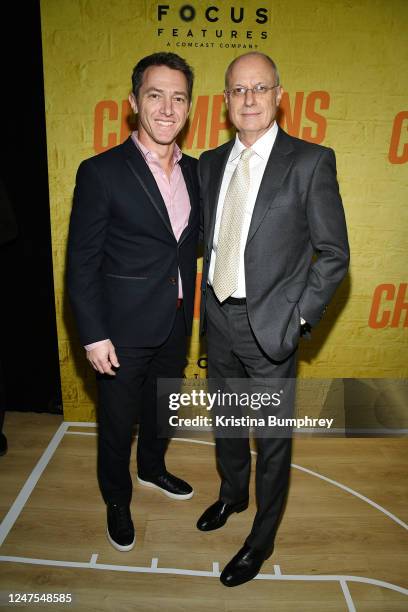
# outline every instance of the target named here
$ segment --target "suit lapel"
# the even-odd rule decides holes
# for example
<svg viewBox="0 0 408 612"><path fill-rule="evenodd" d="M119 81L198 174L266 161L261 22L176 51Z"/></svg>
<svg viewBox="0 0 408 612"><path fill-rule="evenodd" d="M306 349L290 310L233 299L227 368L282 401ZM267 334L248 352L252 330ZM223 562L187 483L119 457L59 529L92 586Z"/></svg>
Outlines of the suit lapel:
<svg viewBox="0 0 408 612"><path fill-rule="evenodd" d="M124 147L126 162L134 176L135 176L151 203L153 205L161 219L170 233L174 236L170 220L166 206L154 177L142 155L129 136L123 145Z"/></svg>
<svg viewBox="0 0 408 612"><path fill-rule="evenodd" d="M179 240L179 247L187 237L196 223L199 210L199 204L197 195L197 191L194 187L195 182L192 173L191 166L183 155L179 163L185 182L189 196L190 202L190 212L188 224L183 231Z"/></svg>
<svg viewBox="0 0 408 612"><path fill-rule="evenodd" d="M228 143L228 146L221 151L216 151L217 154L212 157L210 172L211 181L210 182L209 191L207 200L210 208L209 213L209 235L207 243L209 249L211 250L213 241L215 226L217 206L225 169L230 153L235 141L235 138Z"/></svg>
<svg viewBox="0 0 408 612"><path fill-rule="evenodd" d="M247 240L247 244L253 237L261 223L267 211L271 206L294 161L293 157L293 146L289 137L280 128L276 140L269 157L260 186L254 208Z"/></svg>

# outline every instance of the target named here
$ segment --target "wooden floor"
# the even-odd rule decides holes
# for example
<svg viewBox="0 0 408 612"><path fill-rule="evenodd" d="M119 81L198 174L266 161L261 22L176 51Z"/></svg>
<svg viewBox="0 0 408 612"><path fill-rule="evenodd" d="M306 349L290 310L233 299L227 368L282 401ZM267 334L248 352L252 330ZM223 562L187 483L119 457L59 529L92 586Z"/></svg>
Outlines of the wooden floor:
<svg viewBox="0 0 408 612"><path fill-rule="evenodd" d="M194 524L205 507L216 499L219 483L214 466L214 449L213 445L174 440L168 452L168 469L194 484L195 496L189 501L172 501L156 491L143 488L135 482L132 511L137 534L137 545L132 552L119 553L110 546L105 535L105 509L98 490L95 472L96 440L94 427L69 427L47 462L37 483L38 471L33 470L62 422L59 416L8 412L4 429L9 441L9 453L0 459L0 515L7 518L0 529L10 530L1 547L0 592L71 593L74 600L73 610L84 611L242 612L246 610L287 612L332 611L383 612L408 611L408 595L390 587L408 588L408 531L397 521L408 523L407 485L408 443L407 438L347 439L299 438L294 441L293 467L287 508L278 534L274 553L261 570L263 578L232 589L224 588L213 574L213 563L219 563L220 570L242 544L250 529L254 513L253 490L251 507L245 512L231 517L224 529L211 533L200 533ZM27 498L18 514L14 503L26 482ZM67 605L53 604L46 607L30 604L29 609L67 610ZM391 516L370 504L370 500L387 511ZM362 497L340 487L336 483L352 489Z"/></svg>

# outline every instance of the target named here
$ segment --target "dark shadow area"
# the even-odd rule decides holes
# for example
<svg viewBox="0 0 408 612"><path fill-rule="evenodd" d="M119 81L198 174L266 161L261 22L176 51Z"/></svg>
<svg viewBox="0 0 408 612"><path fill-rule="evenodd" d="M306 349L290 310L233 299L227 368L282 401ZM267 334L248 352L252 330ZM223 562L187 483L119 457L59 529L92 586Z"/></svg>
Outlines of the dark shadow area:
<svg viewBox="0 0 408 612"><path fill-rule="evenodd" d="M7 410L15 410L62 413L62 407L53 282L44 98L40 12L39 2L25 4L23 12L20 5L7 6L2 14L1 37L3 63L2 70L2 145L0 155L1 179L15 215L18 232L14 240L3 246L0 257L2 276L2 297L0 304L1 338L0 351ZM20 103L14 104L17 95Z"/></svg>

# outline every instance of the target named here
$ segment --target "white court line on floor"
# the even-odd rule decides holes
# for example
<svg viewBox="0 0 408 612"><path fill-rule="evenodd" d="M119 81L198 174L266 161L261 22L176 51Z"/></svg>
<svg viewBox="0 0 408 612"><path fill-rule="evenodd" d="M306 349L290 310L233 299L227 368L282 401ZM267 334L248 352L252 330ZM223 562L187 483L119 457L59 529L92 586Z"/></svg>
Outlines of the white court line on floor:
<svg viewBox="0 0 408 612"><path fill-rule="evenodd" d="M0 527L0 545L2 544L15 522L59 444L66 433L80 435L97 435L93 433L67 431L69 427L74 426L96 428L96 423L68 422L63 422L55 434L21 490L2 523ZM0 556L0 561L64 567L75 567L91 569L134 572L138 573L154 573L212 577L219 576L219 562L213 562L213 572L172 568L158 568L158 559L154 558L150 568L104 564L97 563L98 554L93 554L89 563L29 558L30 557ZM369 584L393 590L408 596L408 589L387 582L369 578L354 576L320 575L285 575L281 573L280 566L274 566L275 574L259 574L255 579L268 580L299 581L336 581L340 583L350 612L356 611L346 582L357 582ZM407 530L408 526L404 522L381 506L350 488L320 474L296 464L291 464L294 468L298 469L332 484L368 503L402 526ZM178 441L213 446L214 442L183 438L173 438ZM250 451L255 455L255 451Z"/></svg>
<svg viewBox="0 0 408 612"><path fill-rule="evenodd" d="M341 587L348 607L349 612L356 612L356 609L349 590L347 583L343 578L340 582Z"/></svg>
<svg viewBox="0 0 408 612"><path fill-rule="evenodd" d="M292 467L322 480L347 492L365 502L373 507L387 516L406 530L408 530L408 525L394 514L372 500L353 489L339 482L314 471L299 465L292 463ZM192 443L203 445L215 446L215 443L210 441L203 441L194 439L173 437L172 441L176 441ZM90 433L83 434L83 432L67 431L67 434L76 435L98 435L95 433L88 434ZM79 425L82 423L69 423L69 426L75 425ZM89 423L85 426L96 426L96 424ZM251 454L256 455L256 451L251 450Z"/></svg>
<svg viewBox="0 0 408 612"><path fill-rule="evenodd" d="M63 422L56 432L23 486L14 502L0 525L0 546L1 546L12 528L42 474L49 462L56 449L59 445L65 433L69 426L69 423Z"/></svg>
<svg viewBox="0 0 408 612"><path fill-rule="evenodd" d="M89 436L96 436L97 434L93 432L88 433L88 432L71 431L68 431L67 430L66 435L72 435Z"/></svg>
<svg viewBox="0 0 408 612"><path fill-rule="evenodd" d="M95 553L91 555L90 565L91 567L95 567L97 563L98 556L99 555Z"/></svg>
<svg viewBox="0 0 408 612"><path fill-rule="evenodd" d="M337 481L327 477L317 472L293 463L290 466L327 482L353 495L372 506L387 516L408 531L408 525L395 515L382 506L351 488ZM214 442L203 441L201 442L197 440L185 438L174 438L172 439L186 442L201 443L208 445L215 445ZM251 451L251 454L256 455L256 451Z"/></svg>
<svg viewBox="0 0 408 612"><path fill-rule="evenodd" d="M369 498L363 495L351 488L323 475L313 471L307 468L300 466L296 464L290 464L295 468L299 470L314 476L322 480L334 485L347 492L355 496L373 507L381 512L387 516L392 520L401 526L406 530L408 530L408 526L405 522L400 519L395 515L386 509Z"/></svg>
<svg viewBox="0 0 408 612"><path fill-rule="evenodd" d="M79 562L12 556L0 556L0 561L37 565L42 565L58 567L68 567L138 573L159 574L182 575L204 577L219 577L219 565L217 561L212 563L213 571L182 569L184 568L158 567L158 558L152 559L152 565L147 567L99 563L93 563L94 555L92 555L90 562ZM362 583L385 588L399 593L408 596L408 589L385 581L360 576L346 575L300 575L285 574L281 573L264 574L260 573L254 578L260 580L322 582L338 582L342 585L349 582L358 583Z"/></svg>

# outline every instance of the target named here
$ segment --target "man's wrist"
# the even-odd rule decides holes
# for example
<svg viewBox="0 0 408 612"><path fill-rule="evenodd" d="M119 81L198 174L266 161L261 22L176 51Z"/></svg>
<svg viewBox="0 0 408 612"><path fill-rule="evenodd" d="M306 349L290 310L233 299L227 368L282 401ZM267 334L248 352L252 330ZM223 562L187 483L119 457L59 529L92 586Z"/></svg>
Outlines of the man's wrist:
<svg viewBox="0 0 408 612"><path fill-rule="evenodd" d="M109 339L105 339L103 340L94 342L84 346L85 350L88 352L99 346L101 346L109 342Z"/></svg>

